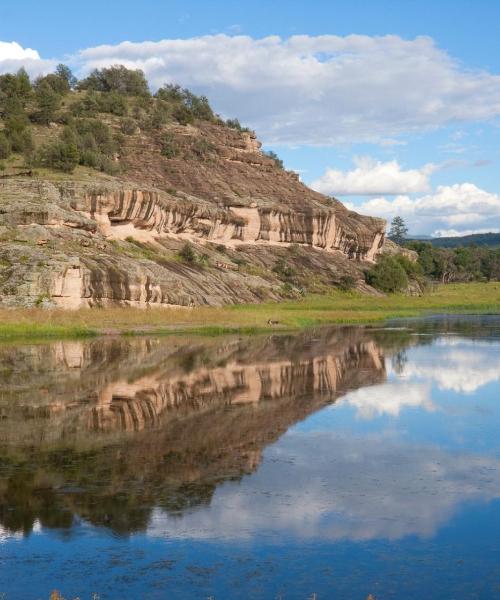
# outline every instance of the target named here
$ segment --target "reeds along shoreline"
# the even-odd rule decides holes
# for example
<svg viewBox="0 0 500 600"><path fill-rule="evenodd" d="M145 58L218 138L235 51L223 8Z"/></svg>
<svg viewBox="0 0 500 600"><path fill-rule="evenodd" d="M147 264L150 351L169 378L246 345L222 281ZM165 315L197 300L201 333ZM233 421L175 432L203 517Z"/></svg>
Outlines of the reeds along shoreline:
<svg viewBox="0 0 500 600"><path fill-rule="evenodd" d="M219 335L229 333L251 334L260 332L299 329L310 326L333 324L360 324L381 321L392 318L415 316L434 313L500 313L500 282L440 285L432 292L419 297L392 295L384 297L373 297L350 292L333 292L327 295L308 296L300 300L269 304L233 305L222 307L168 308L153 308L146 310L129 308L87 309L72 311L37 309L0 309L0 340L29 339L74 338L101 335L171 334L183 332L206 335Z"/></svg>

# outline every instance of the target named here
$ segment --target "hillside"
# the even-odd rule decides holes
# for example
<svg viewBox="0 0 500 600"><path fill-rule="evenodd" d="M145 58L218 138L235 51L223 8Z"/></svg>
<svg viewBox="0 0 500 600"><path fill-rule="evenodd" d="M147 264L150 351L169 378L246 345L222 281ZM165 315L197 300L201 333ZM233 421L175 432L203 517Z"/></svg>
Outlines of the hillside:
<svg viewBox="0 0 500 600"><path fill-rule="evenodd" d="M339 202L315 192L303 185L295 173L284 170L277 156L263 153L254 133L240 126L236 120L224 122L213 113L207 101L175 86L165 86L152 96L141 72L116 67L92 73L87 79L77 83L67 69L60 66L56 72L32 83L23 72L0 77L0 304L7 306L59 306L69 308L122 304L131 306L221 304L273 300L326 290L347 280L366 293L375 291L365 283L364 273L384 245L385 221L350 212Z"/></svg>

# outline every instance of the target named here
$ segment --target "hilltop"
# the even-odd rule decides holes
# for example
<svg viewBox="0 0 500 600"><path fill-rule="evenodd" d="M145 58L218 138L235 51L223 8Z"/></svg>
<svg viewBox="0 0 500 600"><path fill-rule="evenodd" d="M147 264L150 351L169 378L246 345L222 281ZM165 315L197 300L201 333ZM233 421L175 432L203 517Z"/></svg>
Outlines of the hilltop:
<svg viewBox="0 0 500 600"><path fill-rule="evenodd" d="M286 170L275 153L264 153L254 133L235 120L224 121L214 113L207 99L172 84L161 87L153 96L141 71L132 71L120 66L94 72L78 83L67 67L60 65L56 72L31 82L25 72L0 76L0 306L55 306L74 308L90 306L213 305L295 298L309 292L321 293L335 287L353 287L368 293L377 293L365 280L365 274L385 247L385 221L351 212L337 200L321 195L302 184L297 174Z"/></svg>

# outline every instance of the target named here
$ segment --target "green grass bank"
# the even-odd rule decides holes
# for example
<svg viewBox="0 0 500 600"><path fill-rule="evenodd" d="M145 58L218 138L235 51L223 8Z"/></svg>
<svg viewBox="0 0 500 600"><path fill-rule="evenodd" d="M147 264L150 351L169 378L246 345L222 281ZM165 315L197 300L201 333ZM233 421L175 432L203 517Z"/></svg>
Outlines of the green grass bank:
<svg viewBox="0 0 500 600"><path fill-rule="evenodd" d="M155 308L144 310L131 308L85 309L74 311L31 309L0 310L0 340L27 339L74 338L99 335L137 335L151 333L172 334L186 332L195 334L216 335L235 332L251 334L271 330L267 320L279 321L274 330L295 330L311 326L331 324L359 324L383 321L392 318L441 313L500 313L500 282L486 283L467 283L442 285L420 297L393 295L382 297L372 297L350 292L335 291L328 295L308 296L300 300L268 304L236 305L215 308L209 307L183 308Z"/></svg>

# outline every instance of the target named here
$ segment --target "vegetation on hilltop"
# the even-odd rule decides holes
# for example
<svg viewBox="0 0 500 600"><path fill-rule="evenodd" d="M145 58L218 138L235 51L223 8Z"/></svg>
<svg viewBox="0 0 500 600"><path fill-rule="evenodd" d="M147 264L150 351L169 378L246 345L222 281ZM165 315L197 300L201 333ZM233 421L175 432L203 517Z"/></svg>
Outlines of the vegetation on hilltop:
<svg viewBox="0 0 500 600"><path fill-rule="evenodd" d="M178 85L166 84L152 94L143 72L119 65L92 71L86 78L78 81L67 66L60 64L54 72L31 81L23 68L14 74L0 75L0 162L27 167L44 167L70 173L79 165L114 175L124 169L120 156L126 137L141 131L148 134L165 131L162 154L166 159L178 156L175 140L168 133L169 128L176 125L188 126L202 120L240 131L249 131L235 119L224 122L213 111L206 97L196 95ZM210 149L200 147L193 150L195 155L205 158ZM276 165L280 165L279 159L273 155Z"/></svg>

